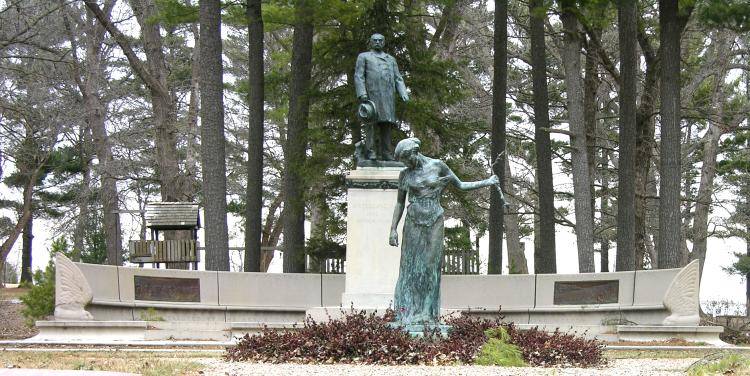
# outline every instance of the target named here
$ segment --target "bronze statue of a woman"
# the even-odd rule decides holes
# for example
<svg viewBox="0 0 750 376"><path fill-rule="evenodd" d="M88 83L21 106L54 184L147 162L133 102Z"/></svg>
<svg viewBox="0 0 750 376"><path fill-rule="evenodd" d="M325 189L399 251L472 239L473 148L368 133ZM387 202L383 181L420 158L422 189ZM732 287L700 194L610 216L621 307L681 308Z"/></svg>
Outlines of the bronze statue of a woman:
<svg viewBox="0 0 750 376"><path fill-rule="evenodd" d="M462 182L443 161L426 157L419 152L420 140L415 138L408 138L399 142L395 149L395 157L407 166L399 175L398 198L393 217L389 242L391 246L398 246L398 238L397 227L403 213L407 196L409 201L403 231L399 275L395 291L394 307L398 324L410 328L420 325L437 325L439 316L441 268L444 238L443 209L440 204L440 198L443 191L449 183L462 190L470 190L498 184L499 178L494 175L487 179L475 182Z"/></svg>

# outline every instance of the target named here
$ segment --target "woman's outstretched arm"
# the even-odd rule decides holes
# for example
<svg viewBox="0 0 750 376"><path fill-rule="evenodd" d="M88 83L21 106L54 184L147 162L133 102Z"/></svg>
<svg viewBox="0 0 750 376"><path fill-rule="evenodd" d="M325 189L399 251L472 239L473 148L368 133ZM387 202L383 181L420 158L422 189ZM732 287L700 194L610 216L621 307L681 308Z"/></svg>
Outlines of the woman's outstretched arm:
<svg viewBox="0 0 750 376"><path fill-rule="evenodd" d="M443 177L440 179L447 179L451 181L458 189L465 190L471 190L493 185L498 184L500 179L495 175L493 175L486 179L480 181L470 182L464 182L459 179L449 167L445 163L441 161L441 167L443 171Z"/></svg>

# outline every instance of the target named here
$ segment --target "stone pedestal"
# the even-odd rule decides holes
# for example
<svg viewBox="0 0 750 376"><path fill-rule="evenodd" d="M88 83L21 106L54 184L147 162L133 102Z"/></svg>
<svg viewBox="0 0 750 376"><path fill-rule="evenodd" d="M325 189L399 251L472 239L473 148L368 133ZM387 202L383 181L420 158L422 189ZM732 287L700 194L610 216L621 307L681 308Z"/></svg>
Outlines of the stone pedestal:
<svg viewBox="0 0 750 376"><path fill-rule="evenodd" d="M356 308L383 309L392 305L394 290L399 271L400 247L392 247L388 243L393 213L397 198L398 177L402 167L361 167L348 173L347 179L348 190L347 197L348 210L347 217L347 252L345 290L342 296L342 307L347 308L352 305ZM398 234L401 236L401 225Z"/></svg>

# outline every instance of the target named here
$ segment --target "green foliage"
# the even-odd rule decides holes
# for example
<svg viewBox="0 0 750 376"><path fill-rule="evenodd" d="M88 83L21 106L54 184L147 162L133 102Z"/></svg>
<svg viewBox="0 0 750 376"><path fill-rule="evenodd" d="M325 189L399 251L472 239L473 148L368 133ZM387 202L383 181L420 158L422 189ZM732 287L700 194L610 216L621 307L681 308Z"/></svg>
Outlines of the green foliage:
<svg viewBox="0 0 750 376"><path fill-rule="evenodd" d="M74 250L80 254L76 255L79 257L81 262L93 264L104 264L107 258L106 237L102 224L102 220L99 210L90 212L91 215L86 220L86 231L84 237L84 250Z"/></svg>
<svg viewBox="0 0 750 376"><path fill-rule="evenodd" d="M470 236L469 228L462 226L450 227L445 228L445 252L449 254L454 253L462 253L473 249L473 247Z"/></svg>
<svg viewBox="0 0 750 376"><path fill-rule="evenodd" d="M33 326L36 321L45 318L54 313L55 301L55 268L51 262L44 271L38 270L34 273L34 278L35 283L27 294L19 298L25 305L21 312L26 319L26 325Z"/></svg>
<svg viewBox="0 0 750 376"><path fill-rule="evenodd" d="M729 267L723 268L725 272L734 275L739 275L743 277L743 278L749 274L750 274L750 256L740 253L736 252L734 255L739 259Z"/></svg>
<svg viewBox="0 0 750 376"><path fill-rule="evenodd" d="M161 22L164 26L171 27L177 26L183 24L198 22L198 7L197 2L193 5L188 5L182 1L178 0L156 0L156 4L158 9L158 14L155 19L148 21L155 22Z"/></svg>
<svg viewBox="0 0 750 376"><path fill-rule="evenodd" d="M29 326L33 326L35 321L42 319L54 313L55 303L55 276L54 255L59 252L67 256L72 255L67 240L63 237L53 240L50 251L50 260L44 271L40 270L35 271L33 279L35 282L28 293L20 298L26 307L20 312L26 317L26 322Z"/></svg>
<svg viewBox="0 0 750 376"><path fill-rule="evenodd" d="M512 367L521 367L526 366L522 353L519 347L508 342L512 339L504 327L497 327L488 329L484 332L488 339L481 349L475 363L481 365L507 366Z"/></svg>
<svg viewBox="0 0 750 376"><path fill-rule="evenodd" d="M328 239L318 235L309 238L305 247L305 253L311 257L315 261L321 261L327 258L341 258L345 257L346 251L346 246L339 243L333 240Z"/></svg>
<svg viewBox="0 0 750 376"><path fill-rule="evenodd" d="M698 14L701 21L710 26L720 28L727 28L743 32L750 31L750 3L745 0L705 0L699 9Z"/></svg>
<svg viewBox="0 0 750 376"><path fill-rule="evenodd" d="M159 315L157 310L153 307L149 307L144 310L145 311L140 312L139 316L140 320L145 321L165 321L165 319L160 315Z"/></svg>
<svg viewBox="0 0 750 376"><path fill-rule="evenodd" d="M690 366L687 371L688 376L721 375L736 374L738 375L750 373L750 358L740 353L720 353L718 354L712 354Z"/></svg>

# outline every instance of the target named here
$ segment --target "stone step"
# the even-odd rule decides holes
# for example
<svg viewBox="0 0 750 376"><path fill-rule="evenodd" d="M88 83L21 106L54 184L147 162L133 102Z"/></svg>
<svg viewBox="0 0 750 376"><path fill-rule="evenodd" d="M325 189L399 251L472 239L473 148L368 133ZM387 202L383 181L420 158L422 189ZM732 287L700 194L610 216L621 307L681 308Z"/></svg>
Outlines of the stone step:
<svg viewBox="0 0 750 376"><path fill-rule="evenodd" d="M717 346L731 346L723 341L718 337L725 329L720 326L675 326L653 325L619 325L616 327L619 340L624 341L646 342L651 341L663 341L675 338L693 342L701 342Z"/></svg>

